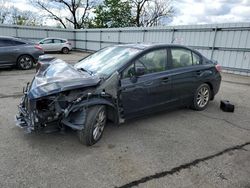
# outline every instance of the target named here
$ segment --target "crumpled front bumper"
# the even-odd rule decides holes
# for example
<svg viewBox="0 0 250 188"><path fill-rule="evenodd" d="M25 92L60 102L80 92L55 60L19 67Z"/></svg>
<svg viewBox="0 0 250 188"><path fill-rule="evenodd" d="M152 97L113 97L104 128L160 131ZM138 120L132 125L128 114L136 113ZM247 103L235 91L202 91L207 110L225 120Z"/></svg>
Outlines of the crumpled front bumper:
<svg viewBox="0 0 250 188"><path fill-rule="evenodd" d="M24 95L21 102L18 106L18 113L15 117L16 125L19 127L24 128L29 132L33 131L35 126L34 124L34 120L33 113L30 113L26 108L24 104L25 99L26 101L26 96Z"/></svg>

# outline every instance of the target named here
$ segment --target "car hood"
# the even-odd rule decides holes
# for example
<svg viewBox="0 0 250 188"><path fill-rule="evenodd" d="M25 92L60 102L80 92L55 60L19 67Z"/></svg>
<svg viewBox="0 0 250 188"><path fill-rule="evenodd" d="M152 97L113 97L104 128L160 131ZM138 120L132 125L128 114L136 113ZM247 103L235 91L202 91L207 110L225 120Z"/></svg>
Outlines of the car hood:
<svg viewBox="0 0 250 188"><path fill-rule="evenodd" d="M57 59L47 63L43 64L33 79L29 90L27 94L30 100L31 99L35 99L64 91L80 88L88 87L97 85L100 81L100 78L94 75L90 75L89 73L83 71L79 71L74 68L74 67L59 59Z"/></svg>

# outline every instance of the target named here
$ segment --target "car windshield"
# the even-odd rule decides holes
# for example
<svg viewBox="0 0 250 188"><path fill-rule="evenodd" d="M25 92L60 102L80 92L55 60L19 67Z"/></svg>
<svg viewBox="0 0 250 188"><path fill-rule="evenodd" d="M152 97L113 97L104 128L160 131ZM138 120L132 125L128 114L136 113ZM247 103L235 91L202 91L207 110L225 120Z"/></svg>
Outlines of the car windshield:
<svg viewBox="0 0 250 188"><path fill-rule="evenodd" d="M141 50L133 48L123 47L107 47L97 52L78 62L75 66L76 69L81 69L94 74L97 74L104 77L109 76L114 72L120 68L131 58L136 54L141 51Z"/></svg>

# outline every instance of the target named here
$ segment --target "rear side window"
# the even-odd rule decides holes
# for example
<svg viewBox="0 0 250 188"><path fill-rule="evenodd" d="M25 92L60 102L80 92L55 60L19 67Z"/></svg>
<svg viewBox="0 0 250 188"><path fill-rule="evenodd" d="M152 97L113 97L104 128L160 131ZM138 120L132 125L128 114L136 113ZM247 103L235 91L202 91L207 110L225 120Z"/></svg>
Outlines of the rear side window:
<svg viewBox="0 0 250 188"><path fill-rule="evenodd" d="M24 42L18 41L13 41L13 44L16 45L21 45L26 44Z"/></svg>
<svg viewBox="0 0 250 188"><path fill-rule="evenodd" d="M8 39L0 39L0 47L14 46L12 45L14 45L12 40Z"/></svg>
<svg viewBox="0 0 250 188"><path fill-rule="evenodd" d="M54 43L63 43L64 41L63 40L55 39L54 38Z"/></svg>
<svg viewBox="0 0 250 188"><path fill-rule="evenodd" d="M175 68L190 66L192 66L192 55L191 51L184 49L171 49L172 61L172 67Z"/></svg>
<svg viewBox="0 0 250 188"><path fill-rule="evenodd" d="M201 62L201 60L199 56L191 51L186 49L181 49L177 48L175 49L171 49L172 65L173 68L185 67L195 65L199 65Z"/></svg>

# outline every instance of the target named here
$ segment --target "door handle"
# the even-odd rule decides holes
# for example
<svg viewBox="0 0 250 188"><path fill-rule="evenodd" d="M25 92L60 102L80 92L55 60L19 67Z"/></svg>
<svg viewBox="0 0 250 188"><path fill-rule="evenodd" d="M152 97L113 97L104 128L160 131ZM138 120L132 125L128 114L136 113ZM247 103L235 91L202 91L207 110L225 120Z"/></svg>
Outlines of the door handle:
<svg viewBox="0 0 250 188"><path fill-rule="evenodd" d="M144 84L145 86L149 86L153 84L153 81L148 81L150 82L145 82Z"/></svg>
<svg viewBox="0 0 250 188"><path fill-rule="evenodd" d="M199 71L201 70L197 71L196 70L196 75L199 76L201 75L203 71Z"/></svg>
<svg viewBox="0 0 250 188"><path fill-rule="evenodd" d="M163 78L162 78L161 82L163 83L167 83L169 80L169 78L167 77Z"/></svg>
<svg viewBox="0 0 250 188"><path fill-rule="evenodd" d="M122 91L131 90L129 89L134 89L135 87L136 86L132 85L130 86L129 86L121 88Z"/></svg>

